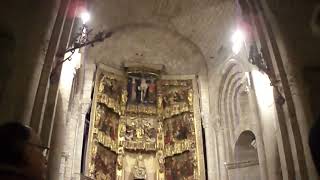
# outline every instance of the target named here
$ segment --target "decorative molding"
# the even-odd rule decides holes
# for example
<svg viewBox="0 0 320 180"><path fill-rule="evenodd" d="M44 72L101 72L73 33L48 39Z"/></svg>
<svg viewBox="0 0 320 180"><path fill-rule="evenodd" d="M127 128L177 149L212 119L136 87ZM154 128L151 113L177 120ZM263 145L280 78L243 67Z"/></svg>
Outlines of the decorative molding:
<svg viewBox="0 0 320 180"><path fill-rule="evenodd" d="M230 169L235 169L248 167L253 166L259 165L259 161L257 160L251 160L249 161L242 161L232 162L224 163L225 167L229 170Z"/></svg>

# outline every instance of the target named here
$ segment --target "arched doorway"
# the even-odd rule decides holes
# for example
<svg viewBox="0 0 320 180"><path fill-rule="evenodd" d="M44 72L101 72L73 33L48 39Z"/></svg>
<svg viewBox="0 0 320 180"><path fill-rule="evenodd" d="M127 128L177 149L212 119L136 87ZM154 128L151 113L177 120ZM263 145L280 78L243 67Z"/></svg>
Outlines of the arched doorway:
<svg viewBox="0 0 320 180"><path fill-rule="evenodd" d="M253 132L251 131L243 131L238 138L235 144L234 153L234 158L235 162L229 165L229 174L230 180L260 180L259 164L257 147L256 144L256 138Z"/></svg>

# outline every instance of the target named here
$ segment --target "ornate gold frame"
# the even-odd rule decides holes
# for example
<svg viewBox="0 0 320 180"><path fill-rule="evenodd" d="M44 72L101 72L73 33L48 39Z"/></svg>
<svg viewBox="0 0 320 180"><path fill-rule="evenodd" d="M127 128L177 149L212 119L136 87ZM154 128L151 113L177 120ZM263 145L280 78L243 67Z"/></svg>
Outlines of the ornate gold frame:
<svg viewBox="0 0 320 180"><path fill-rule="evenodd" d="M121 98L121 102L113 102L113 100L104 95L98 95L99 85L97 78L96 78L94 87L94 98L92 104L91 119L89 133L89 137L87 149L87 154L85 170L86 175L90 177L90 174L93 170L92 157L94 157L97 150L95 144L100 143L109 148L117 154L118 154L117 173L117 179L123 179L122 176L123 165L122 160L125 150L123 149L128 148L124 143L122 134L123 128L123 121L120 119L118 130L118 142L113 141L96 130L93 125L96 118L96 103L98 102L106 104L114 109L119 115L123 115L126 113L143 112L147 115L163 114L160 119L168 117L178 113L179 112L184 112L190 110L193 114L193 119L194 127L193 131L195 139L195 143L189 140L185 140L177 143L171 147L164 147L163 139L164 139L163 133L158 133L156 143L156 147L148 148L144 149L154 151L159 163L159 167L157 175L158 180L165 180L164 169L164 161L165 157L184 152L187 150L191 151L194 155L194 162L196 166L194 174L195 175L194 179L205 179L205 171L203 151L202 133L200 113L199 98L196 76L192 75L175 76L169 75L162 75L161 79L164 83L173 84L178 84L182 82L181 80L192 80L192 91L187 92L193 96L188 97L190 103L186 104L182 104L175 106L170 110L165 108L163 109L159 108L159 103L163 103L158 100L156 108L145 107L141 106L128 106L127 108L123 107L127 100L125 92ZM126 74L122 71L111 68L100 63L96 73L96 77L99 77L101 73L106 72L114 74L118 78L125 80ZM162 132L162 122L158 120L159 124L158 132ZM96 134L96 139L92 136ZM136 70L135 68L130 70Z"/></svg>

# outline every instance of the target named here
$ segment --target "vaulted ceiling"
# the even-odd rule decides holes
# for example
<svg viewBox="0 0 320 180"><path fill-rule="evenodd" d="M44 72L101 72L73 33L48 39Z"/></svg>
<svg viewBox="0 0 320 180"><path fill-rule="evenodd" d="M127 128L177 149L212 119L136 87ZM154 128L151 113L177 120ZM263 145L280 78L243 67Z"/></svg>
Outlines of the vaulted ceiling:
<svg viewBox="0 0 320 180"><path fill-rule="evenodd" d="M235 4L233 0L141 0L137 1L127 0L90 0L89 7L92 19L90 22L90 26L97 30L105 29L106 30L111 30L116 32L115 37L106 40L103 45L98 45L90 50L89 56L96 61L100 61L109 57L109 62L113 54L109 52L127 53L126 57L127 58L133 58L128 53L139 55L143 55L147 50L154 49L150 53L155 52L154 55L168 60L191 59L181 63L190 62L201 54L206 64L214 61L218 51L223 47L230 45L229 39L231 34L235 28L234 22L235 16ZM181 50L177 50L176 55L170 56L170 53L174 47ZM182 45L177 41L189 41L189 45ZM157 51L157 47L159 51L164 51L163 58ZM117 31L121 31L126 34L117 35ZM178 46L194 46L189 49ZM122 27L131 25L131 28L127 29ZM140 28L135 30L135 26ZM177 53L181 53L179 58ZM145 49L140 52L139 49Z"/></svg>
<svg viewBox="0 0 320 180"><path fill-rule="evenodd" d="M137 1L127 0L89 0L89 7L92 18L90 25L96 30L111 30L116 31L127 25L139 25L146 26L155 28L153 32L158 31L158 35L162 34L165 41L161 46L164 48L171 42L167 39L174 34L189 41L195 46L199 48L199 53L203 55L206 64L208 65L216 60L221 49L230 49L231 44L230 41L231 34L235 31L236 27L237 12L235 0L141 0ZM287 46L292 53L291 57L293 62L307 66L319 65L317 52L320 47L319 39L312 34L310 26L310 19L317 0L309 0L308 2L299 0L280 1L274 0L267 0L268 5L275 17ZM157 34L144 32L141 27L140 45L137 46L133 44L139 41L137 38L127 38L128 44L124 44L126 41L124 36L137 35L128 31L128 29L125 31L126 35L118 36L123 40L108 39L105 45L110 49L103 49L103 45L99 48L93 48L96 50L90 50L91 57L97 61L102 60L96 58L103 58L110 57L110 52L115 49L130 44L137 48L130 53L144 54L143 50L139 52L138 46L150 47L154 43L161 43L162 37L150 37ZM173 48L173 46L179 46L179 44L173 42L168 48ZM166 52L164 58L170 59L170 53ZM171 58L174 59L183 58L189 54L185 52L185 56ZM122 53L130 51L129 49L124 48ZM114 41L119 44L113 46ZM125 58L132 58L128 54ZM162 58L159 54L157 58ZM179 51L186 52L189 50ZM96 56L99 53L100 57ZM158 49L159 51L164 49Z"/></svg>

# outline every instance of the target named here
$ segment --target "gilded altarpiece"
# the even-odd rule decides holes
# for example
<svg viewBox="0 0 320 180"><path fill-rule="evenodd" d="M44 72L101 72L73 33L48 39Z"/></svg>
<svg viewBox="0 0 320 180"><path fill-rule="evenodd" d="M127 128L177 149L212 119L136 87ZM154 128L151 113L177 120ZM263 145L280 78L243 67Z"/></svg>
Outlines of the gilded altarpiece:
<svg viewBox="0 0 320 180"><path fill-rule="evenodd" d="M199 112L198 97L195 76L173 76L163 75L162 68L152 68L145 66L133 66L127 65L121 70L116 70L100 64L96 76L90 124L89 141L86 160L86 172L89 177L99 180L131 180L137 179L160 180L177 180L182 179L195 180L204 179L204 166Z"/></svg>

